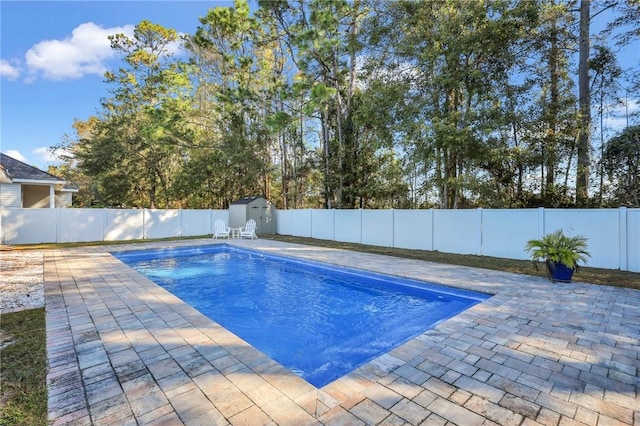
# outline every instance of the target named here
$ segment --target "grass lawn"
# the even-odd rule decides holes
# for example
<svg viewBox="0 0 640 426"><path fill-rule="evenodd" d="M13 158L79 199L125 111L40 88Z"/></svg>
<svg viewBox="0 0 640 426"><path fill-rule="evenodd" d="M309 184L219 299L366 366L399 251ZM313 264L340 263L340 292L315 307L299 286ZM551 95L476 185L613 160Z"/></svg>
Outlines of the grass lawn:
<svg viewBox="0 0 640 426"><path fill-rule="evenodd" d="M456 265L475 267L487 269L504 271L531 275L546 276L546 266L540 263L538 271L530 260L519 260L507 259L484 256L453 254L434 251L392 248L314 239L280 235L261 235L262 238L294 243L334 248L406 258ZM585 267L580 267L573 277L573 281L612 286L631 288L640 290L640 273L624 271Z"/></svg>
<svg viewBox="0 0 640 426"><path fill-rule="evenodd" d="M46 358L46 344L44 308L39 308L12 313L2 314L0 318L0 381L1 385L0 396L0 425L47 425Z"/></svg>
<svg viewBox="0 0 640 426"><path fill-rule="evenodd" d="M2 315L0 322L1 337L0 364L1 401L0 425L47 425L46 363L46 344L44 308L36 309ZM545 272L542 266L538 272L530 261L514 260L481 256L451 254L434 251L415 250L381 247L289 236L273 235L265 235L261 238L294 243L342 249L443 263L455 265L460 265L525 274L544 276ZM640 273L636 273L624 271L582 267L574 277L574 281L636 289L640 289ZM17 249L46 249L85 246L90 245L112 245L116 242L47 244L15 247ZM162 240L144 240L140 241L119 242L116 244L138 243ZM186 238L171 238L166 241Z"/></svg>

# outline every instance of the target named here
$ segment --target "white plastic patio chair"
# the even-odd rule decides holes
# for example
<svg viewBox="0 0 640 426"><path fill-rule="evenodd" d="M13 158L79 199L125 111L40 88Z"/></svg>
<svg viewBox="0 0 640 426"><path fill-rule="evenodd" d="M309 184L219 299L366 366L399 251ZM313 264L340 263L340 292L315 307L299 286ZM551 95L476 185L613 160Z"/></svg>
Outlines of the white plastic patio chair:
<svg viewBox="0 0 640 426"><path fill-rule="evenodd" d="M256 223L254 219L251 219L246 222L245 226L240 228L240 238L249 237L252 239L257 238L258 238L255 232L256 227Z"/></svg>
<svg viewBox="0 0 640 426"><path fill-rule="evenodd" d="M214 229L212 239L216 239L220 237L225 237L229 240L230 232L230 227L227 227L225 222L221 219L217 219L214 223Z"/></svg>

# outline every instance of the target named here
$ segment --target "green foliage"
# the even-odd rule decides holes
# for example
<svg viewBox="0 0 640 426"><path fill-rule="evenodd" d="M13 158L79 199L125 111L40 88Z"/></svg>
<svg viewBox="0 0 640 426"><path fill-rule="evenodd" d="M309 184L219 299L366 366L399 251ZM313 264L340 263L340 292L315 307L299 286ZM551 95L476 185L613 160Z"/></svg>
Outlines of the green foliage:
<svg viewBox="0 0 640 426"><path fill-rule="evenodd" d="M121 54L124 65L116 72L106 72L106 82L111 85L112 97L103 100L103 110L101 115L90 123L83 124L87 131L78 131L78 139L72 148L81 171L92 179L90 190L93 205L117 207L172 207L174 203L170 196L171 183L185 149L193 143L194 130L188 123L190 104L188 100L191 85L186 65L172 59L171 45L180 41L176 31L143 20L135 29L133 39L121 34L110 36L111 47Z"/></svg>
<svg viewBox="0 0 640 426"><path fill-rule="evenodd" d="M266 195L280 208L305 207L351 208L397 206L454 208L491 207L575 206L576 156L580 130L574 84L575 16L569 3L552 0L529 2L471 0L461 8L459 0L279 0L259 1L257 10L251 10L247 0L235 0L233 7L216 7L201 18L194 33L181 38L175 31L143 20L130 38L122 34L111 37L111 46L122 57L122 66L104 74L112 95L103 101L99 116L81 123L76 139L65 144L71 154L58 171L82 186L75 200L83 206L224 208L233 199L247 195ZM601 166L602 183L599 194L612 194L600 204L638 205L633 157L613 141ZM612 52L602 45L594 50L591 66L594 92L608 96L623 75L614 66ZM617 24L636 22L637 9L629 4L615 8L631 14ZM171 54L180 42L190 57L186 63ZM636 37L632 31L624 33L627 41Z"/></svg>
<svg viewBox="0 0 640 426"><path fill-rule="evenodd" d="M640 126L631 126L626 128L618 135L609 140L605 146L603 160L605 169L614 185L613 194L617 203L631 207L640 207Z"/></svg>
<svg viewBox="0 0 640 426"><path fill-rule="evenodd" d="M528 29L535 25L537 16L530 3L514 4L507 2L473 2L472 6L460 8L456 1L420 2L399 1L390 3L371 20L366 32L369 41L387 54L371 58L367 68L374 78L389 80L389 74L379 72L380 67L390 73L393 81L406 82L405 93L397 98L401 120L400 134L404 133L404 149L415 157L409 162L428 172L424 179L425 185L434 185L441 208L455 208L464 206L469 200L468 193L477 193L478 171L497 162L487 161L487 154L494 151L493 142L500 141L499 148L502 152L518 147L507 133L513 122L503 111L510 113L508 103L504 102L505 88L516 92L509 76L523 66L523 58L517 54ZM497 171L493 184L502 185L504 173ZM521 163L514 168L522 177L528 167ZM383 20L378 16L383 13L391 17Z"/></svg>
<svg viewBox="0 0 640 426"><path fill-rule="evenodd" d="M542 261L556 263L561 263L571 269L577 269L581 261L586 264L587 258L591 256L587 251L587 238L579 235L571 237L565 235L561 229L544 236L540 239L532 239L527 242L525 249L530 255L534 262Z"/></svg>

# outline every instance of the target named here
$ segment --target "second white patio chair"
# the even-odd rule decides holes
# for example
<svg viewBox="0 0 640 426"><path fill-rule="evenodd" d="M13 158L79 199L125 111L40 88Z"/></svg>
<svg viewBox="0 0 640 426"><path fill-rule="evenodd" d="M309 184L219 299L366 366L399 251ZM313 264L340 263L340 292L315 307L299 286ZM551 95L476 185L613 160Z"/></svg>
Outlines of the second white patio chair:
<svg viewBox="0 0 640 426"><path fill-rule="evenodd" d="M255 232L256 227L256 223L254 219L251 219L247 221L245 226L240 228L240 238L249 237L252 239L257 238L258 238Z"/></svg>

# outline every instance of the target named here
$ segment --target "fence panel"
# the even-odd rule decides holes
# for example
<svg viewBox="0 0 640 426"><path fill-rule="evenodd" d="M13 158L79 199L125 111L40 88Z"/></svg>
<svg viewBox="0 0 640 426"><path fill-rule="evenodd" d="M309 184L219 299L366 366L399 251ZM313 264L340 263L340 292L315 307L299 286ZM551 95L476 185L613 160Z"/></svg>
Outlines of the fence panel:
<svg viewBox="0 0 640 426"><path fill-rule="evenodd" d="M569 236L582 235L588 238L588 251L592 254L587 264L588 266L613 269L618 269L620 265L620 226L619 209L545 209L544 233L547 234L563 228L564 233Z"/></svg>
<svg viewBox="0 0 640 426"><path fill-rule="evenodd" d="M1 233L3 237L3 244L24 244L53 243L57 242L57 209L2 209L2 220L3 232Z"/></svg>
<svg viewBox="0 0 640 426"><path fill-rule="evenodd" d="M538 217L540 213L538 209L506 210L486 210L482 209L482 255L514 259L528 259L529 255L524 250L526 243L531 239L539 238L541 230L538 229Z"/></svg>
<svg viewBox="0 0 640 426"><path fill-rule="evenodd" d="M156 209L145 209L144 212L145 217L144 224L144 238L149 239L173 237L180 236L180 211L169 209L164 210Z"/></svg>
<svg viewBox="0 0 640 426"><path fill-rule="evenodd" d="M334 214L335 210L317 209L312 209L312 238L327 240L334 240L335 236L334 227Z"/></svg>
<svg viewBox="0 0 640 426"><path fill-rule="evenodd" d="M305 209L303 210L298 210L294 211L293 218L293 232L295 236L305 237L309 238L312 234L312 211L309 209Z"/></svg>
<svg viewBox="0 0 640 426"><path fill-rule="evenodd" d="M296 210L276 210L276 233L283 235L295 235L293 232L293 215Z"/></svg>
<svg viewBox="0 0 640 426"><path fill-rule="evenodd" d="M386 247L394 247L394 210L362 210L361 240L362 244Z"/></svg>
<svg viewBox="0 0 640 426"><path fill-rule="evenodd" d="M480 209L473 210L434 210L433 231L433 249L436 250L449 253L468 254L481 254L481 222L482 214Z"/></svg>
<svg viewBox="0 0 640 426"><path fill-rule="evenodd" d="M58 231L57 242L77 242L102 241L104 234L104 227L106 215L104 209L79 209L59 208L58 211Z"/></svg>
<svg viewBox="0 0 640 426"><path fill-rule="evenodd" d="M105 241L139 240L144 238L144 211L139 209L127 209L123 210L113 209L106 209L106 215L104 237Z"/></svg>
<svg viewBox="0 0 640 426"><path fill-rule="evenodd" d="M452 253L477 254L507 258L525 259L529 256L524 251L525 242L561 228L569 235L586 235L592 256L589 266L640 272L640 209L539 209L517 210L327 210L317 209L276 211L277 233L332 240L411 249L436 250ZM0 243L5 244L26 244L87 241L109 241L211 234L215 219L229 220L228 210L56 209L15 209L1 208L0 213Z"/></svg>
<svg viewBox="0 0 640 426"><path fill-rule="evenodd" d="M361 210L335 210L335 240L338 241L356 243L361 243L361 231L362 217Z"/></svg>
<svg viewBox="0 0 640 426"><path fill-rule="evenodd" d="M394 210L394 247L401 248L425 250L433 250L433 210Z"/></svg>
<svg viewBox="0 0 640 426"><path fill-rule="evenodd" d="M212 229L211 225L212 221L212 210L181 210L181 236L198 236L210 234L212 233Z"/></svg>

